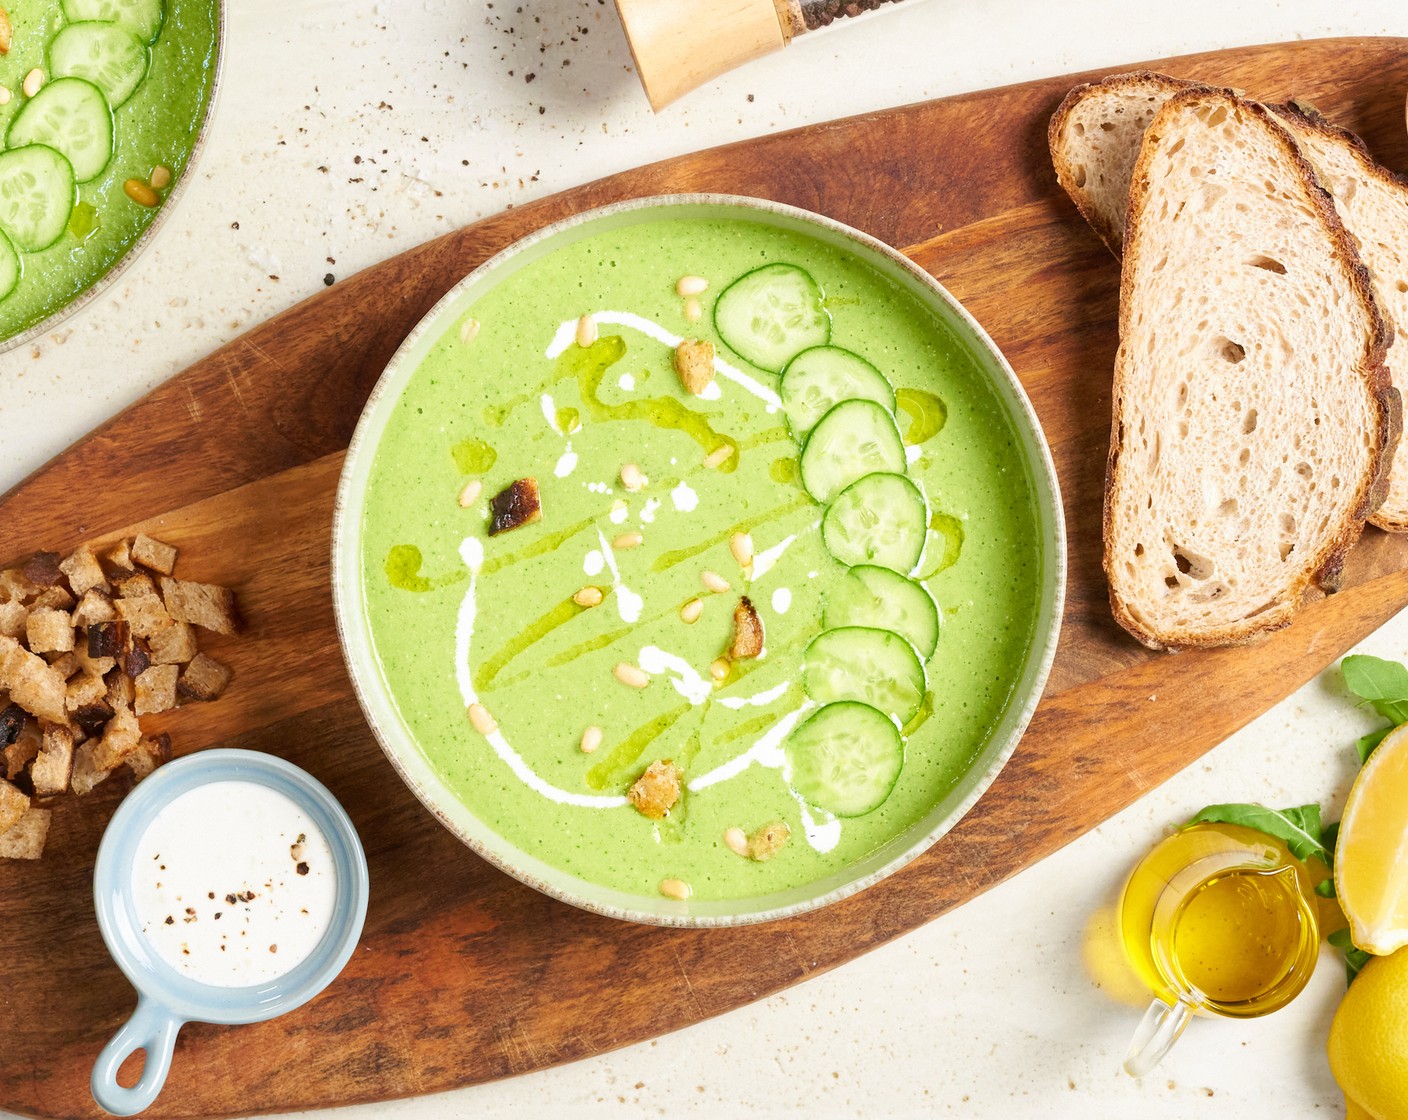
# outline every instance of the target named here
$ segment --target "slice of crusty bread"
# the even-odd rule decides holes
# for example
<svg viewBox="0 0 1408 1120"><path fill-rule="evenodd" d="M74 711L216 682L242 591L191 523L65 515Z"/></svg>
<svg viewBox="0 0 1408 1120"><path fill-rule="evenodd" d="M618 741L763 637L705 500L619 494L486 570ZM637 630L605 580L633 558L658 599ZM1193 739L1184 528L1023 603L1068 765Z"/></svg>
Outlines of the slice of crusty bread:
<svg viewBox="0 0 1408 1120"><path fill-rule="evenodd" d="M1408 296L1408 183L1374 162L1359 137L1332 124L1311 107L1293 102L1269 106L1292 134L1336 208L1370 274L1374 297L1390 332L1390 348L1385 361L1391 381L1401 394L1408 392L1408 338ZM1086 219L1116 255L1120 254L1127 209L1129 182L1144 130L1159 108L1178 91L1203 87L1198 83L1145 71L1117 75L1071 90L1051 120L1048 137L1058 179ZM1389 531L1408 532L1408 441L1401 441L1391 464L1387 497L1369 521Z"/></svg>
<svg viewBox="0 0 1408 1120"><path fill-rule="evenodd" d="M1105 564L1114 615L1136 638L1153 647L1175 648L1245 642L1287 624L1313 582L1333 590L1344 556L1383 494L1383 477L1398 435L1398 399L1382 364L1387 337L1353 244L1291 135L1266 108L1226 90L1196 88L1173 94L1149 124L1132 173L1122 275L1119 348L1115 365L1112 433L1104 511Z"/></svg>

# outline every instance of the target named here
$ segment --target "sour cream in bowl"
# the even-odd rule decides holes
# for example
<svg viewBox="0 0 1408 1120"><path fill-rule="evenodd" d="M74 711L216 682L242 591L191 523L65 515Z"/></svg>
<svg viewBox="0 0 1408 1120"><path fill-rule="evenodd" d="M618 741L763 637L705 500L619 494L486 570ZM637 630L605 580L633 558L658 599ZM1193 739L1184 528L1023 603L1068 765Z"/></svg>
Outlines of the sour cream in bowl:
<svg viewBox="0 0 1408 1120"><path fill-rule="evenodd" d="M137 1010L99 1056L91 1081L94 1099L109 1112L126 1116L149 1107L165 1082L177 1033L186 1021L232 1024L259 1022L296 1008L322 991L345 966L360 936L369 893L365 857L351 821L329 791L304 771L274 756L240 750L213 750L183 758L159 769L130 795L112 819L99 850L95 872L95 906L108 951L138 992ZM138 1049L146 1051L141 1078L132 1089L119 1085L115 1077L123 1061Z"/></svg>

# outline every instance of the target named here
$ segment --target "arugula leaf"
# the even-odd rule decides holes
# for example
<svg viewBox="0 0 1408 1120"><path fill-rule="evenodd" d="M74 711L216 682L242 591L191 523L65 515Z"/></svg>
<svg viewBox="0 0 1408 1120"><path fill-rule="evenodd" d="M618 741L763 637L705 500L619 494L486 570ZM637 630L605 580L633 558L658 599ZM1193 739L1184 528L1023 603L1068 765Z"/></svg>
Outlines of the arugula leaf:
<svg viewBox="0 0 1408 1120"><path fill-rule="evenodd" d="M1389 734L1397 728L1392 726L1369 733L1356 741L1356 746L1362 765L1367 762L1369 758L1382 741Z"/></svg>
<svg viewBox="0 0 1408 1120"><path fill-rule="evenodd" d="M1254 829L1285 842L1294 855L1303 860L1315 857L1329 864L1332 860L1323 842L1320 806L1313 804L1282 810L1271 809L1257 804L1220 804L1206 807L1188 821L1187 825L1208 822L1234 824Z"/></svg>
<svg viewBox="0 0 1408 1120"><path fill-rule="evenodd" d="M1337 894L1334 882L1333 877L1327 877L1314 887L1315 892L1319 897L1326 898L1335 898Z"/></svg>
<svg viewBox="0 0 1408 1120"><path fill-rule="evenodd" d="M1345 927L1331 933L1326 940L1330 945L1343 951L1346 959L1347 983L1352 983L1362 969L1373 956L1369 953L1356 947L1353 943L1349 928Z"/></svg>
<svg viewBox="0 0 1408 1120"><path fill-rule="evenodd" d="M1328 855L1333 857L1337 844L1340 822L1334 822L1324 827L1322 834L1322 843ZM1327 864L1332 864L1332 860L1326 860Z"/></svg>
<svg viewBox="0 0 1408 1120"><path fill-rule="evenodd" d="M1396 725L1408 722L1408 668L1399 663L1367 655L1352 655L1343 659L1341 669L1346 685L1351 692L1370 702L1378 713Z"/></svg>

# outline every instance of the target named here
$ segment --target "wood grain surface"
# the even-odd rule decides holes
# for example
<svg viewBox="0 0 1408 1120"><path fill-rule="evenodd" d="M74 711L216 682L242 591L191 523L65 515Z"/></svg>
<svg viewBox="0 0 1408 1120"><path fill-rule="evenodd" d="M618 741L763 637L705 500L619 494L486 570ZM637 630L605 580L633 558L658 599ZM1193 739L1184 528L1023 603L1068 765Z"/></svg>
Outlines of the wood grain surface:
<svg viewBox="0 0 1408 1120"><path fill-rule="evenodd" d="M280 1019L239 1029L190 1024L181 1033L171 1077L151 1116L220 1116L387 1099L505 1077L609 1050L714 1016L830 968L924 923L1064 845L1167 778L1312 676L1408 602L1408 540L1370 530L1350 558L1344 592L1308 607L1293 627L1254 647L1169 656L1146 652L1111 623L1100 566L1099 508L1108 432L1118 268L1057 187L1046 156L1046 119L1080 75L966 95L779 134L638 169L502 214L417 248L333 287L234 341L153 392L0 499L0 557L69 546L140 523L183 548L182 575L236 585L251 623L247 637L209 643L237 672L226 697L164 716L180 754L220 743L276 752L313 772L346 804L367 846L373 893L363 942L344 973L318 1000ZM827 213L902 248L964 301L1010 358L1046 429L1059 470L1071 543L1067 615L1047 696L1006 770L963 823L904 871L841 904L801 918L735 930L671 930L625 924L577 911L520 885L465 850L401 785L362 721L337 650L328 582L329 519L342 454L365 398L398 342L436 299L478 262L525 233L571 213L623 198L696 189L760 196ZM0 865L0 1107L38 1116L97 1116L86 1086L93 1058L134 1006L134 995L100 943L89 883L99 834L123 792L117 780L58 810L43 861ZM1333 40L1250 48L1153 64L1174 74L1238 86L1265 100L1300 95L1363 136L1382 161L1400 171L1408 164L1402 93L1408 86L1408 40Z"/></svg>

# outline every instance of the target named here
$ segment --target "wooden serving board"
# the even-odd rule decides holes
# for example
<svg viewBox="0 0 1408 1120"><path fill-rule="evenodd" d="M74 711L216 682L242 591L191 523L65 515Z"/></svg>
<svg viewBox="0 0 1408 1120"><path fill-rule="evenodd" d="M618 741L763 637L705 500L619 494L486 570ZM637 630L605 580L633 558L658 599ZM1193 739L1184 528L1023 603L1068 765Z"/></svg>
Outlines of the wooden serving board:
<svg viewBox="0 0 1408 1120"><path fill-rule="evenodd" d="M367 846L373 890L363 943L342 976L308 1007L262 1025L237 1028L186 1026L168 1084L151 1115L220 1116L371 1101L483 1082L599 1053L711 1017L828 969L925 922L1066 844L1171 775L1293 690L1408 603L1408 540L1370 530L1349 561L1345 591L1308 608L1293 627L1254 647L1170 656L1146 652L1111 623L1099 562L1101 505L1119 269L1056 186L1046 154L1046 120L1078 75L930 102L772 136L644 167L502 214L403 254L321 293L221 349L153 392L0 499L0 557L69 546L140 523L183 548L182 575L236 585L251 625L244 639L212 644L237 673L225 698L168 715L179 754L222 743L281 753L321 778L348 808ZM1067 615L1046 698L1006 770L967 818L931 851L890 879L822 912L758 927L691 931L628 925L574 910L522 886L464 849L401 785L361 719L338 653L328 584L329 520L342 454L365 398L395 347L424 312L471 267L528 231L587 208L636 195L703 190L767 197L829 214L903 248L963 300L1009 357L1043 421L1060 474L1071 543ZM38 1116L96 1116L86 1085L93 1058L134 1005L134 994L105 952L94 921L89 878L100 831L122 793L116 780L58 811L42 862L0 865L0 1107ZM1266 100L1301 95L1362 136L1390 168L1407 167L1408 39L1354 39L1248 48L1151 64L1177 75L1239 86Z"/></svg>

